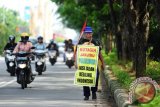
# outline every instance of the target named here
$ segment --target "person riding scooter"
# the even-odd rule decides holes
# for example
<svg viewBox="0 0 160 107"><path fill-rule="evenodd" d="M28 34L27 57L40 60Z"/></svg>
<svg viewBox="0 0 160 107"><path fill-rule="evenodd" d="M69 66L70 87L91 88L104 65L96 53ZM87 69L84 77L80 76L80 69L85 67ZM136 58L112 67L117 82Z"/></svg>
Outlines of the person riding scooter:
<svg viewBox="0 0 160 107"><path fill-rule="evenodd" d="M36 44L35 45L35 50L46 50L46 46L43 42L43 37L41 36L40 35L37 39L38 43Z"/></svg>
<svg viewBox="0 0 160 107"><path fill-rule="evenodd" d="M50 44L47 46L49 53L48 51L49 56L49 60L52 66L53 65L57 62L57 57L59 56L59 52L58 47L56 44L55 42L54 44L54 40L51 40Z"/></svg>
<svg viewBox="0 0 160 107"><path fill-rule="evenodd" d="M29 34L24 32L24 33L21 34L21 40L17 45L14 50L13 53L16 53L14 54L21 52L32 53L32 43L30 42L28 42L29 36ZM28 60L29 65L27 75L27 79L28 83L30 83L34 80L34 76L36 75L33 75L30 63L30 60ZM17 76L17 82L20 83L19 74L20 72L17 68L16 72Z"/></svg>
<svg viewBox="0 0 160 107"><path fill-rule="evenodd" d="M59 52L58 47L56 43L54 43L54 40L51 40L48 46L47 45L48 50L55 50L57 52L57 56L59 56Z"/></svg>
<svg viewBox="0 0 160 107"><path fill-rule="evenodd" d="M41 75L43 71L44 72L46 69L46 64L45 59L47 51L46 45L43 43L43 38L44 37L40 36L36 39L38 39L38 42L35 46L35 51L36 61L35 65L36 71L37 71L39 75Z"/></svg>
<svg viewBox="0 0 160 107"><path fill-rule="evenodd" d="M9 40L7 44L5 45L4 49L4 53L7 54L7 51L11 52L12 54L12 52L16 46L18 44L16 43L15 42L15 36L13 35L9 35ZM5 57L6 67L7 65L7 71L10 72L9 69L9 62L7 57ZM14 75L16 74L11 74ZM14 64L14 66L15 66L15 65Z"/></svg>
<svg viewBox="0 0 160 107"><path fill-rule="evenodd" d="M66 64L70 69L74 64L74 46L72 42L72 39L69 39L68 42L68 44L65 48Z"/></svg>
<svg viewBox="0 0 160 107"><path fill-rule="evenodd" d="M68 43L65 48L65 51L69 51L74 52L74 46L72 42L72 39L70 39L69 38Z"/></svg>

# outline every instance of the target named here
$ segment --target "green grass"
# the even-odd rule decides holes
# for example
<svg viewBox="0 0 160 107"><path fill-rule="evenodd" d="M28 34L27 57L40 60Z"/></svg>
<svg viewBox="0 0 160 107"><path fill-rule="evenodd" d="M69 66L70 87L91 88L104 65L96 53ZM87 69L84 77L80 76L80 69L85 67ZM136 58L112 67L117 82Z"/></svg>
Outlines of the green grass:
<svg viewBox="0 0 160 107"><path fill-rule="evenodd" d="M122 86L123 87L127 89L129 89L131 82L133 81L130 76L128 72L131 67L132 69L132 62L130 62L126 63L122 61L118 61L117 57L116 52L115 50L110 53L107 56L104 51L103 49L102 53L106 64L109 65L111 70L118 79L118 81ZM147 62L146 68L146 72L144 72L146 76L153 78L151 79L158 81L156 82L160 82L160 62L155 61L147 60L148 64ZM138 107L160 107L160 90L157 91L159 91L154 99L150 103L144 104L138 104Z"/></svg>
<svg viewBox="0 0 160 107"><path fill-rule="evenodd" d="M102 54L104 58L105 63L110 66L110 68L114 74L118 79L118 81L122 86L123 87L127 88L128 90L130 85L132 81L132 80L130 76L127 71L123 68L125 65L125 68L129 68L131 65L131 63L125 63L121 61L118 61L116 53L116 50L114 50L110 53L107 55L105 53L103 49ZM122 64L123 66L123 67L121 66Z"/></svg>
<svg viewBox="0 0 160 107"><path fill-rule="evenodd" d="M129 89L130 83L131 85L132 80L127 72L125 71L124 70L121 66L116 65L112 65L112 68L111 68L114 74L118 79L118 80L123 87L127 89Z"/></svg>
<svg viewBox="0 0 160 107"><path fill-rule="evenodd" d="M149 61L147 65L145 75L150 77L155 80L159 80L160 78L160 63L156 61Z"/></svg>

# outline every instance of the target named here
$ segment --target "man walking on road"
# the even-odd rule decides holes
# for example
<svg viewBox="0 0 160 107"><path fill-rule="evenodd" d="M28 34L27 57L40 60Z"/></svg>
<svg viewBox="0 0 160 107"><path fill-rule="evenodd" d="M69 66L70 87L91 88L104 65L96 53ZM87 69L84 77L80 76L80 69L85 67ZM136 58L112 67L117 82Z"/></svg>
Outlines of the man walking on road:
<svg viewBox="0 0 160 107"><path fill-rule="evenodd" d="M85 45L87 45L100 46L100 45L99 41L92 38L93 32L92 33L92 28L88 26L86 27L85 27L84 31L84 35L80 40L78 44ZM96 94L98 85L99 73L99 67L97 67L97 70L96 83L95 87L91 87L91 88L87 86L83 86L83 91L85 98L84 96L84 100L89 100L90 93L90 89L92 93L92 97L93 101L95 99L97 99L97 95ZM102 70L104 68L103 64L104 65L102 60L101 59L102 63L102 66L101 64ZM99 58L100 60L100 57Z"/></svg>

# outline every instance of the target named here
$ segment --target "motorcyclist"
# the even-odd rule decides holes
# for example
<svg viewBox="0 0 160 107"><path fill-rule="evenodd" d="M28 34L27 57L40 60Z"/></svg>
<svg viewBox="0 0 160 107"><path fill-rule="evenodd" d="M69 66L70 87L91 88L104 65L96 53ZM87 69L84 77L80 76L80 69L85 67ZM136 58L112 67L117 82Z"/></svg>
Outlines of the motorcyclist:
<svg viewBox="0 0 160 107"><path fill-rule="evenodd" d="M57 56L59 56L59 52L58 47L56 43L54 43L54 40L51 40L51 41L48 46L47 45L48 50L55 50L57 52Z"/></svg>
<svg viewBox="0 0 160 107"><path fill-rule="evenodd" d="M21 34L21 40L17 45L14 50L13 53L17 53L21 51L28 52L32 52L32 43L28 41L29 39L29 34L25 32ZM27 75L28 75L28 81L31 82L34 80L34 76L36 75L33 75L32 70L30 65L29 69L30 67L29 72ZM18 79L19 80L18 76L19 78L18 74L19 76L19 71L16 71L17 75L17 82L19 83Z"/></svg>
<svg viewBox="0 0 160 107"><path fill-rule="evenodd" d="M35 50L46 50L46 46L43 42L43 37L41 36L40 35L37 39L38 42L35 46Z"/></svg>
<svg viewBox="0 0 160 107"><path fill-rule="evenodd" d="M7 44L5 45L4 50L4 54L6 50L10 50L13 51L17 44L16 42L15 44L15 36L13 35L9 35L9 39L7 40L9 40ZM6 62L8 62L6 57L5 56L5 60L7 67L7 72L9 68L9 63Z"/></svg>
<svg viewBox="0 0 160 107"><path fill-rule="evenodd" d="M38 43L34 46L35 48L35 50L44 50L46 52L45 50L47 49L45 44L43 42L43 37L41 36L40 35L37 39ZM46 71L46 67L45 65L45 69ZM36 67L36 64L35 65Z"/></svg>
<svg viewBox="0 0 160 107"><path fill-rule="evenodd" d="M74 52L74 46L72 42L72 39L70 39L69 38L68 43L65 48L65 51L69 51Z"/></svg>

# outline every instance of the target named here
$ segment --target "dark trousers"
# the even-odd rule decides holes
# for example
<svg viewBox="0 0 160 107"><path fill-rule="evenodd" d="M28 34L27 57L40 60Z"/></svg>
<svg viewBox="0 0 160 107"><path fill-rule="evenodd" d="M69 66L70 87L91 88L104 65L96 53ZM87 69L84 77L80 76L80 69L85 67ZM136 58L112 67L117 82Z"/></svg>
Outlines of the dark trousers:
<svg viewBox="0 0 160 107"><path fill-rule="evenodd" d="M84 96L90 96L90 91L91 89L92 93L96 93L98 88L98 84L99 76L99 71L97 70L96 84L95 87L91 87L91 88L87 86L83 86L83 90Z"/></svg>

